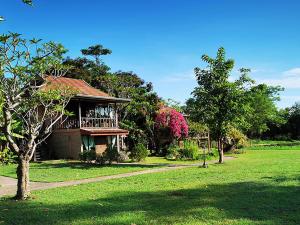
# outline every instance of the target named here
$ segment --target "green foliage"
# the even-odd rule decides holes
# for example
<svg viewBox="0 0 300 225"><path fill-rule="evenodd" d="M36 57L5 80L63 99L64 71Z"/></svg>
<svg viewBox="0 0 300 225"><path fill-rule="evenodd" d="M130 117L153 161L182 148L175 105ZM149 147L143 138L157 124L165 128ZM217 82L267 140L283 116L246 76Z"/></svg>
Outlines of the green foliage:
<svg viewBox="0 0 300 225"><path fill-rule="evenodd" d="M270 121L268 124L268 130L263 133L262 137L265 139L284 140L289 141L287 140L300 139L300 103L296 103L291 107L286 108L278 111L279 122L277 121Z"/></svg>
<svg viewBox="0 0 300 225"><path fill-rule="evenodd" d="M180 103L180 102L170 98L166 99L168 100L162 100L165 105L176 110L177 111L181 113L183 112L183 107Z"/></svg>
<svg viewBox="0 0 300 225"><path fill-rule="evenodd" d="M140 143L139 143L130 150L129 158L133 160L133 161L137 161L138 162L142 161L148 156L149 152L145 146L144 144Z"/></svg>
<svg viewBox="0 0 300 225"><path fill-rule="evenodd" d="M86 162L90 163L91 161L96 160L96 154L95 150L91 149L93 150L85 150L79 154L79 157L80 161Z"/></svg>
<svg viewBox="0 0 300 225"><path fill-rule="evenodd" d="M184 146L182 150L180 150L180 154L182 159L188 159L195 160L199 159L199 155L200 151L198 145L195 141L187 140L184 141Z"/></svg>
<svg viewBox="0 0 300 225"><path fill-rule="evenodd" d="M82 49L81 51L83 55L90 56L94 57L95 59L96 64L99 65L100 65L100 58L98 58L102 55L107 55L112 53L113 52L109 49L103 48L103 46L99 44L97 45L91 46L86 49Z"/></svg>
<svg viewBox="0 0 300 225"><path fill-rule="evenodd" d="M169 159L176 159L180 158L180 148L179 146L175 144L171 144L171 146L170 144L167 150L167 153L166 158Z"/></svg>
<svg viewBox="0 0 300 225"><path fill-rule="evenodd" d="M1 111L4 119L0 122L6 140L9 144L10 150L14 151L18 156L29 161L31 160L37 147L50 135L54 123L64 115L65 111L64 109L73 95L66 90L47 90L43 88L43 84L45 84L47 75L62 76L69 67L62 65L63 54L67 51L62 45L53 42L41 43L40 39L27 40L17 33L0 34L0 81ZM48 122L53 120L53 123Z"/></svg>
<svg viewBox="0 0 300 225"><path fill-rule="evenodd" d="M231 126L228 131L226 138L225 144L227 144L232 149L240 148L248 146L249 144L247 136L242 133L242 132L235 128Z"/></svg>
<svg viewBox="0 0 300 225"><path fill-rule="evenodd" d="M109 145L105 152L104 151L101 155L97 155L96 158L96 162L100 163L102 165L107 164L105 163L112 164L115 160L115 162L119 162L120 156L116 147L114 146Z"/></svg>
<svg viewBox="0 0 300 225"><path fill-rule="evenodd" d="M208 127L205 125L201 123L192 121L193 120L188 120L189 132L189 136L194 137L198 135L196 134L203 134L209 132Z"/></svg>
<svg viewBox="0 0 300 225"><path fill-rule="evenodd" d="M167 150L167 154L166 158L168 159L183 160L196 160L200 159L201 155L200 154L200 150L196 142L194 141L188 140L184 140L182 148L175 144L171 144L168 148Z"/></svg>
<svg viewBox="0 0 300 225"><path fill-rule="evenodd" d="M268 124L270 123L283 124L285 121L280 118L275 102L279 100L279 92L284 90L278 86L274 87L272 86L268 86L265 84L261 84L252 87L248 92L249 101L250 105L250 109L245 118L247 125L242 129L245 130L250 137L260 137L262 133L268 130Z"/></svg>
<svg viewBox="0 0 300 225"><path fill-rule="evenodd" d="M0 150L0 163L3 164L8 164L15 163L16 161L17 156L11 151L7 148L2 149L4 150Z"/></svg>
<svg viewBox="0 0 300 225"><path fill-rule="evenodd" d="M247 89L246 87L253 82L246 74L250 71L247 69L240 69L241 74L240 78L232 82L229 79L230 74L234 66L234 61L231 59L227 60L225 57L225 52L224 48L219 48L215 59L205 55L201 56L203 61L209 65L203 69L197 67L195 70L198 85L193 92L193 97L187 101L187 110L190 115L192 120L202 123L207 124L212 135L221 142L225 138L228 131L229 125L231 125L243 123L244 115L249 111L249 105L246 93ZM219 145L219 151L222 152L222 145ZM223 161L221 153L220 155L220 162Z"/></svg>

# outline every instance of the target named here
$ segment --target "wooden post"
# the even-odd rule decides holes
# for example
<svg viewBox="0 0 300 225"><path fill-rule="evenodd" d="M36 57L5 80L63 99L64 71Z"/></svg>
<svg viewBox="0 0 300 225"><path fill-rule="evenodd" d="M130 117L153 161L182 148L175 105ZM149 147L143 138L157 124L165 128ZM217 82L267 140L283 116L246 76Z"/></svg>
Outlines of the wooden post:
<svg viewBox="0 0 300 225"><path fill-rule="evenodd" d="M208 131L208 141L207 139L208 143L208 153L211 153L211 143L210 138L210 134Z"/></svg>
<svg viewBox="0 0 300 225"><path fill-rule="evenodd" d="M81 103L80 100L78 105L79 107L79 128L81 128Z"/></svg>

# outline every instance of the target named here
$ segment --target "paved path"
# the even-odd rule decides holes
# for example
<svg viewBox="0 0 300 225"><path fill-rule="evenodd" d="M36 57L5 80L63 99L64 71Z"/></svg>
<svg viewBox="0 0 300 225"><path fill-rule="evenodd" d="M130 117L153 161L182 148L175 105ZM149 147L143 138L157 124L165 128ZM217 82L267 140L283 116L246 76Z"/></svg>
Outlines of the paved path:
<svg viewBox="0 0 300 225"><path fill-rule="evenodd" d="M194 167L202 165L202 163L196 163L198 164L181 165L175 164L171 164L161 168L157 168L140 171L126 173L106 176L91 178L84 179L71 181L45 183L47 182L30 182L30 187L31 191L36 190L42 190L54 188L59 187L71 186L88 183L99 182L107 180L122 178L146 174L169 171L172 170L185 168ZM17 179L1 176L0 177L0 197L7 195L12 195L16 193ZM228 161L229 160L234 159L234 157L228 156L224 156L224 160ZM208 161L209 164L218 162L216 161Z"/></svg>

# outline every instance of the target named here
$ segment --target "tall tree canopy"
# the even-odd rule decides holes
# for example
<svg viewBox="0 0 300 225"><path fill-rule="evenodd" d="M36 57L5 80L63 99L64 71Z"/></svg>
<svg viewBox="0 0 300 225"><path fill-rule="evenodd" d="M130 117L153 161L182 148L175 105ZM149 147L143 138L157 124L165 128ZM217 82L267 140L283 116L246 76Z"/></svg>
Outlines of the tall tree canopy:
<svg viewBox="0 0 300 225"><path fill-rule="evenodd" d="M275 87L264 84L260 84L255 86L254 86L248 91L249 97L250 110L246 117L247 124L243 130L247 133L249 137L260 138L261 134L268 130L268 124L273 122L278 124L284 122L279 116L277 107L275 102L279 100L279 92L284 89L278 86Z"/></svg>
<svg viewBox="0 0 300 225"><path fill-rule="evenodd" d="M209 65L203 69L197 67L195 70L198 85L193 92L193 98L187 102L189 112L195 121L207 124L214 137L218 140L219 162L223 163L223 142L228 131L228 126L236 123L240 123L242 117L248 106L246 98L247 85L252 83L251 82L246 73L250 71L246 69L240 69L242 74L238 80L231 82L229 78L231 72L234 67L234 61L231 59L227 60L225 57L225 51L222 47L218 49L216 58L212 58L207 55L203 55L202 60Z"/></svg>

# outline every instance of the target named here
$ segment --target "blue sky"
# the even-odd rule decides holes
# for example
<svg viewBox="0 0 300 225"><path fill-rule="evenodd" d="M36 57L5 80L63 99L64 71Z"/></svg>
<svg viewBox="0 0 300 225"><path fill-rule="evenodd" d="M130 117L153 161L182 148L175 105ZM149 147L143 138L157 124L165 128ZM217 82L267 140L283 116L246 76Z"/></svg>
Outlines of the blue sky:
<svg viewBox="0 0 300 225"><path fill-rule="evenodd" d="M23 5L20 0L1 0L0 15L5 16L6 21L0 24L0 33L11 31L24 34L28 38L35 37L62 43L69 51L67 55L73 57L80 56L80 49L99 43L112 50L113 54L102 58L114 70L134 71L147 81L151 81L159 95L165 98L171 98L183 102L189 97L191 92L196 85L193 73L194 66L204 66L200 59L202 54L208 54L214 56L220 46L226 47L227 57L235 59L237 65L232 77L236 77L238 68L245 67L252 69L251 77L260 82L264 82L271 85L281 85L287 89L281 94L282 100L277 104L281 107L291 106L295 101L300 101L300 1L292 1L250 0L246 1L222 0L126 0L47 0L34 0L34 7Z"/></svg>

